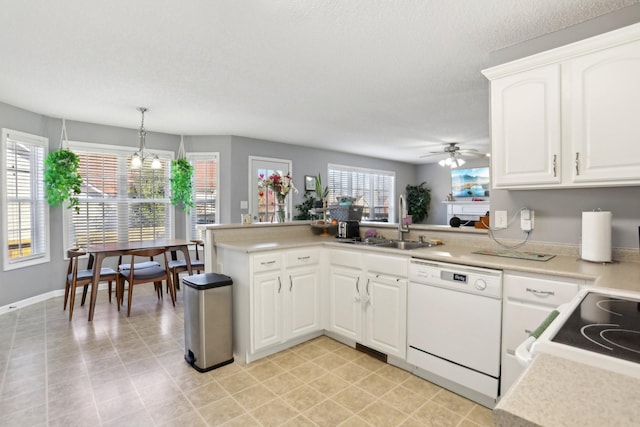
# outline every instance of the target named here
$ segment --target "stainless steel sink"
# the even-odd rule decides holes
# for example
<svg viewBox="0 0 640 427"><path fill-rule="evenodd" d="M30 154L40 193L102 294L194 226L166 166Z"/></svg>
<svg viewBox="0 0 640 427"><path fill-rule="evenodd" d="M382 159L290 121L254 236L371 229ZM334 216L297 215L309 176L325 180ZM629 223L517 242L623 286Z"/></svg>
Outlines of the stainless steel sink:
<svg viewBox="0 0 640 427"><path fill-rule="evenodd" d="M379 247L392 248L404 250L409 250L423 248L429 248L435 245L427 241L423 243L414 241L391 241L385 243L377 244L374 246Z"/></svg>

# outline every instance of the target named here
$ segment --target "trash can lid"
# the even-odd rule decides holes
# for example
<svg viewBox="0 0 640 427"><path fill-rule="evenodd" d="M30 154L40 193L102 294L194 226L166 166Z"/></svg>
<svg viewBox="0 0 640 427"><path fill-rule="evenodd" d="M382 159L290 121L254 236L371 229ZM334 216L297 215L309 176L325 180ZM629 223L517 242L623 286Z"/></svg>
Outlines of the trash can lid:
<svg viewBox="0 0 640 427"><path fill-rule="evenodd" d="M232 285L232 279L228 276L220 274L214 273L203 273L205 274L200 274L189 276L183 278L183 284L192 288L200 290L214 288L224 286Z"/></svg>

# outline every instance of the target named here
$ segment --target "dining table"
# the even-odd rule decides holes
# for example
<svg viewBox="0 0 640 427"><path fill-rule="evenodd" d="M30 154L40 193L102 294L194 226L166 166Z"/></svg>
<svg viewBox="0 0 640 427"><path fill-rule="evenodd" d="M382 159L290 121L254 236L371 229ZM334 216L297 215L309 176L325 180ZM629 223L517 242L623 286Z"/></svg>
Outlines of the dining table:
<svg viewBox="0 0 640 427"><path fill-rule="evenodd" d="M182 251L186 262L188 274L191 275L192 271L189 253L189 247L193 242L181 239L155 239L155 240L102 243L89 245L83 250L89 254L88 268L93 270L93 280L91 288L88 322L93 320L93 319L98 290L98 286L102 264L105 258L125 255L127 251L139 249L149 249L164 248L170 252Z"/></svg>

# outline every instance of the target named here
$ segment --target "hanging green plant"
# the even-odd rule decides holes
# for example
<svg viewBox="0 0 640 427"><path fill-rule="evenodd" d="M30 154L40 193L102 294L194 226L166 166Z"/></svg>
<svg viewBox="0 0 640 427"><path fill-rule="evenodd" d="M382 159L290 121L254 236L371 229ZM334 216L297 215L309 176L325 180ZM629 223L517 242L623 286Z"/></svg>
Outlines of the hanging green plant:
<svg viewBox="0 0 640 427"><path fill-rule="evenodd" d="M173 205L177 205L181 204L184 212L189 213L190 209L194 206L193 201L192 178L194 168L186 158L179 158L171 161L171 164L171 201Z"/></svg>
<svg viewBox="0 0 640 427"><path fill-rule="evenodd" d="M430 206L431 192L430 188L425 188L426 181L418 185L407 185L406 189L408 210L408 214L412 216L413 223L420 223L428 217L428 210Z"/></svg>
<svg viewBox="0 0 640 427"><path fill-rule="evenodd" d="M78 196L81 192L82 178L78 171L79 163L79 159L77 155L68 149L61 149L59 150L50 152L45 161L44 179L45 187L45 193L47 201L50 206L59 206L68 199L69 203L68 209L74 208L77 214L80 212Z"/></svg>

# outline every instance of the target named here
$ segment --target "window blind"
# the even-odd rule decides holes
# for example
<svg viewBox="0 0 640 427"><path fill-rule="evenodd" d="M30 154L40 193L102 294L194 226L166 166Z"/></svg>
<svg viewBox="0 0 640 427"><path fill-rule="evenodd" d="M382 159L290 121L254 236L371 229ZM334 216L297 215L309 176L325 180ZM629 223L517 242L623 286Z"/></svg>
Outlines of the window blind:
<svg viewBox="0 0 640 427"><path fill-rule="evenodd" d="M129 241L141 241L173 237L173 210L169 196L170 161L173 153L163 152L154 152L161 159L161 169L151 169L151 159L145 159L140 169L130 169L130 160L131 150L101 145L70 142L69 147L78 155L80 162L80 173L83 179L82 189L79 198L80 214L65 209L66 243L67 247L82 247L92 244Z"/></svg>
<svg viewBox="0 0 640 427"><path fill-rule="evenodd" d="M49 260L48 224L48 215L49 211L44 192L44 163L49 139L3 128L2 133L5 172L3 185L6 190L4 198L5 213L3 226L5 235L4 256L4 269L8 270Z"/></svg>
<svg viewBox="0 0 640 427"><path fill-rule="evenodd" d="M395 178L395 172L361 168L333 164L329 164L328 168L329 194L328 198L330 204L334 203L341 197L347 196L355 199L354 204L364 206L362 219L382 221L393 221L395 205L394 200Z"/></svg>
<svg viewBox="0 0 640 427"><path fill-rule="evenodd" d="M211 224L218 223L219 219L217 213L218 187L218 181L219 177L218 172L218 153L187 153L187 158L194 167L193 192L194 208L190 210L190 215L188 227L188 234L191 239L202 239L203 235L197 226L203 224Z"/></svg>

